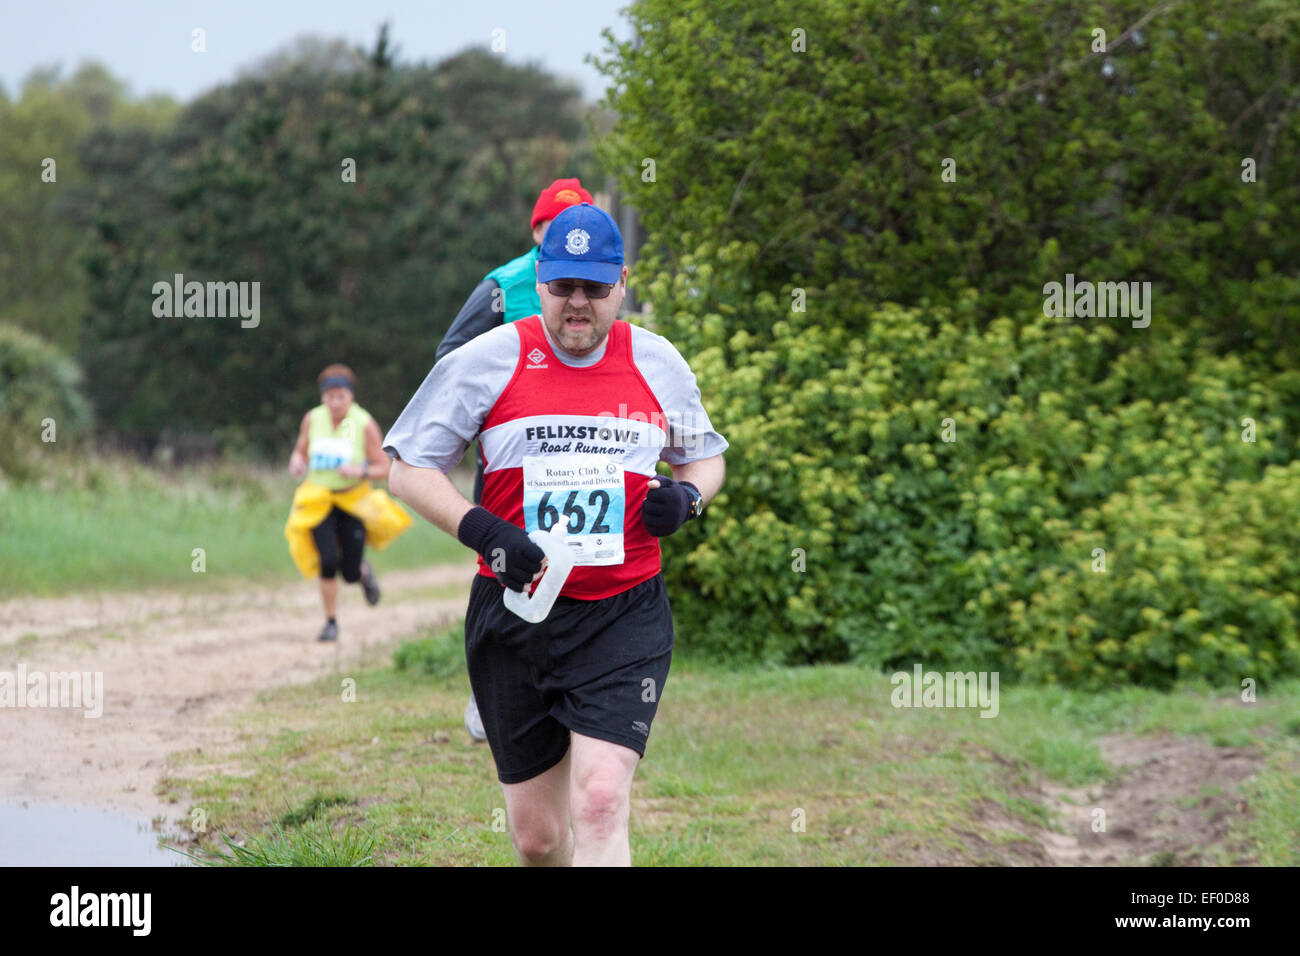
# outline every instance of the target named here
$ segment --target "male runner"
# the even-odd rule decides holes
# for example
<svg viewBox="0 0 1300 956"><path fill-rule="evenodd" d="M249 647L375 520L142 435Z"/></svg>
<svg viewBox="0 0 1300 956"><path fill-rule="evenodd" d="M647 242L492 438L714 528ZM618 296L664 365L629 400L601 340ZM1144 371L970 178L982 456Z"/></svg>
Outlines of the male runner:
<svg viewBox="0 0 1300 956"><path fill-rule="evenodd" d="M526 865L630 865L628 825L631 786L669 670L674 635L657 542L700 513L723 484L725 441L709 423L690 367L666 339L616 318L627 289L621 235L608 214L585 202L557 214L541 245L537 267L541 314L485 332L439 361L385 438L383 449L395 458L389 482L392 493L481 555L466 614L466 648L469 672L505 797L510 833L517 856ZM520 591L541 575L543 553L525 534L563 521L578 562L546 620L530 625L503 607L503 585ZM482 508L462 497L445 475L477 436L486 460ZM658 460L667 461L674 478L656 477Z"/></svg>
<svg viewBox="0 0 1300 956"><path fill-rule="evenodd" d="M540 244L552 219L562 210L580 202L595 202L578 178L556 180L539 194L533 208L530 223L534 245L528 252L490 271L469 296L438 346L435 355L435 362L466 342L495 327L540 313L541 309L537 287L536 264ZM481 742L487 739L473 693L463 714L465 727L472 739ZM483 471L480 459L476 468L473 502L478 505L481 501Z"/></svg>

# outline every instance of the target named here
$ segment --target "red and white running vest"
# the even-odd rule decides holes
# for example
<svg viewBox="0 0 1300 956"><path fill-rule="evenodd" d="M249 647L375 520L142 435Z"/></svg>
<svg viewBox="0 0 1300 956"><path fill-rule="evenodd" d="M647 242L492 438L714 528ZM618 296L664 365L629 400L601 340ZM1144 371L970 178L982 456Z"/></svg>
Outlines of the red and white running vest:
<svg viewBox="0 0 1300 956"><path fill-rule="evenodd" d="M525 530L547 530L558 521L566 522L567 540L580 556L560 595L591 600L612 596L652 577L660 571L660 541L645 530L641 512L649 481L668 437L664 411L633 361L631 325L621 319L613 321L602 360L587 367L571 367L557 360L537 314L514 323L520 338L519 358L513 375L486 418L479 434L485 465L482 506ZM479 574L493 576L488 564L480 555Z"/></svg>

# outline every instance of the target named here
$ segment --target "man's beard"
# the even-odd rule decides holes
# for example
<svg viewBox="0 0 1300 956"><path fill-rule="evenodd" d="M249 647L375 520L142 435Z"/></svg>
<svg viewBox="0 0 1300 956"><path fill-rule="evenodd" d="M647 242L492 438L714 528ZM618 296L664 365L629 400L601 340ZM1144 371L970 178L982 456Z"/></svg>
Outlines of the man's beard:
<svg viewBox="0 0 1300 956"><path fill-rule="evenodd" d="M597 343L597 332L594 314L582 311L572 312L566 310L562 317L560 331L557 337L561 346L567 351L579 353L592 349ZM571 319L577 320L576 324L570 322Z"/></svg>

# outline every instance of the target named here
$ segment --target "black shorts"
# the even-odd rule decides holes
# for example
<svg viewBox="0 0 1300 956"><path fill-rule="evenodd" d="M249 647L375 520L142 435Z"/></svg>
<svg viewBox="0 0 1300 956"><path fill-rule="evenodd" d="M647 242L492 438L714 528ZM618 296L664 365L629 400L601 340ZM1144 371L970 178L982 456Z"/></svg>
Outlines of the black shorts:
<svg viewBox="0 0 1300 956"><path fill-rule="evenodd" d="M504 587L494 578L477 574L472 586L466 619L466 652L470 680L501 783L519 783L538 775L560 762L568 751L570 731L629 747L642 756L669 670L674 636L671 614L662 573L606 599L587 600L559 597L546 620L532 625L503 606Z"/></svg>

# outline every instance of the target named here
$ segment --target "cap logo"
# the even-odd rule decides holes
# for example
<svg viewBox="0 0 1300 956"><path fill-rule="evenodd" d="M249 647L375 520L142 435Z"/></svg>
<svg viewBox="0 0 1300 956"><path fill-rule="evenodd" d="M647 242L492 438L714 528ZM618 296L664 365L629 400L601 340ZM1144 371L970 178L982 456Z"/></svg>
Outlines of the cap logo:
<svg viewBox="0 0 1300 956"><path fill-rule="evenodd" d="M556 193L555 198L558 201L576 204L580 202L581 198L580 194L573 190L569 189L563 189Z"/></svg>
<svg viewBox="0 0 1300 956"><path fill-rule="evenodd" d="M589 247L590 236L588 232L580 228L576 228L569 231L566 236L565 248L567 252L573 255L584 255L589 251Z"/></svg>

